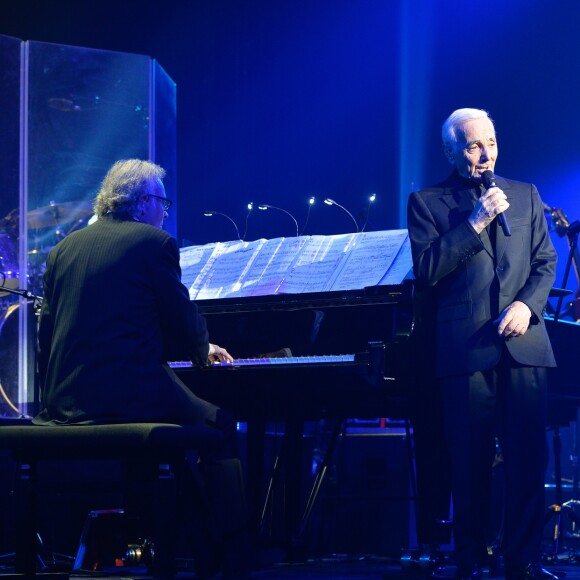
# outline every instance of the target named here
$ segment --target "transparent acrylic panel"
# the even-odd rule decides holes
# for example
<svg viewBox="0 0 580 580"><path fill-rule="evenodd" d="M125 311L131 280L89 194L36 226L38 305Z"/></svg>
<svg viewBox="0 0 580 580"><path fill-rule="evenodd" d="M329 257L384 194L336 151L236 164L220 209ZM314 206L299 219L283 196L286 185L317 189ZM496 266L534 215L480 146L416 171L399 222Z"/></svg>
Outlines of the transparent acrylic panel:
<svg viewBox="0 0 580 580"><path fill-rule="evenodd" d="M34 42L29 42L28 47L28 215L29 252L37 256L31 266L31 281L37 290L46 253L61 239L73 230L84 226L92 214L92 201L106 172L113 163L122 158L149 158L150 72L150 58L145 56Z"/></svg>
<svg viewBox="0 0 580 580"><path fill-rule="evenodd" d="M151 159L163 167L167 173L164 182L167 197L174 201L168 217L165 221L164 229L174 236L177 237L177 222L176 217L178 208L177 203L176 160L176 86L174 82L156 60L152 64L153 76L153 117L151 143L152 147Z"/></svg>
<svg viewBox="0 0 580 580"><path fill-rule="evenodd" d="M2 175L0 195L0 265L1 285L11 289L17 289L20 285L19 242L19 185L20 163L20 96L21 40L0 35L0 125L2 132L0 143L0 175ZM19 296L0 290L0 417L19 415L18 402L18 378L19 360L18 356L20 300Z"/></svg>
<svg viewBox="0 0 580 580"><path fill-rule="evenodd" d="M24 42L25 91L26 95L22 126L25 139L23 155L25 168L22 188L27 218L19 231L26 239L28 289L35 295L42 296L42 279L47 254L54 245L73 231L86 226L92 214L92 202L106 172L116 160L128 158L149 158L150 120L150 58L146 56L35 42ZM39 401L33 363L35 356L35 327L30 319L35 317L28 312L20 312L21 336L28 334L20 352L19 400L33 405Z"/></svg>

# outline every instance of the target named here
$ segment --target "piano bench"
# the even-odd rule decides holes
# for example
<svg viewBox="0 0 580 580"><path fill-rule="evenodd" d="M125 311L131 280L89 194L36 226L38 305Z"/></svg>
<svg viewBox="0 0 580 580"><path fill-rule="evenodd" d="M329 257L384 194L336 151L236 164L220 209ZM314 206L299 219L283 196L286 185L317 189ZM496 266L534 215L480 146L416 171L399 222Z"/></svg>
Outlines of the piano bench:
<svg viewBox="0 0 580 580"><path fill-rule="evenodd" d="M197 427L158 423L136 423L116 424L40 426L28 423L0 427L0 449L9 450L16 465L15 500L15 577L33 577L46 575L37 571L38 509L41 497L37 470L39 462L96 461L119 461L124 468L121 484L125 491L129 483L140 485L150 482L154 496L152 503L151 541L154 547L154 556L148 571L157 578L171 579L175 574L175 542L178 508L178 479L188 451L210 450L219 447L223 440L223 433L209 427ZM82 568L80 549L73 569ZM142 481L143 471L151 476L146 481ZM124 505L131 499L124 495ZM45 573L53 577L55 573Z"/></svg>

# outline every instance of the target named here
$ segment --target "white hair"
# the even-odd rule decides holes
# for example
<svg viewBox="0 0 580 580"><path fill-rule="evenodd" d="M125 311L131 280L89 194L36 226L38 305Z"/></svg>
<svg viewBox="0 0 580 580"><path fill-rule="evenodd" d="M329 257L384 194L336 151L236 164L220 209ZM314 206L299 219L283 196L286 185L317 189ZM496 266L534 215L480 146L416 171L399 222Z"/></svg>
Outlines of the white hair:
<svg viewBox="0 0 580 580"><path fill-rule="evenodd" d="M456 110L447 118L442 127L442 138L444 147L450 147L454 151L457 141L457 136L456 129L469 121L484 118L488 118L493 123L493 121L486 110L470 108L462 108Z"/></svg>

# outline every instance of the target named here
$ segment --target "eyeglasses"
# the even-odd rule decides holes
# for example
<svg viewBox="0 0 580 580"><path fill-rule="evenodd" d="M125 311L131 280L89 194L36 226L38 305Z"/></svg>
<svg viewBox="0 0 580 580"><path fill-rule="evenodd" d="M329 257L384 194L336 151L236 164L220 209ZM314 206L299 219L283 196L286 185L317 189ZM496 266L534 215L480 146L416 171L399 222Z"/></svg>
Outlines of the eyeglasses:
<svg viewBox="0 0 580 580"><path fill-rule="evenodd" d="M173 201L163 197L156 195L153 194L149 194L148 193L149 197L153 197L158 199L161 201L162 207L164 211L169 211L169 210L172 205Z"/></svg>

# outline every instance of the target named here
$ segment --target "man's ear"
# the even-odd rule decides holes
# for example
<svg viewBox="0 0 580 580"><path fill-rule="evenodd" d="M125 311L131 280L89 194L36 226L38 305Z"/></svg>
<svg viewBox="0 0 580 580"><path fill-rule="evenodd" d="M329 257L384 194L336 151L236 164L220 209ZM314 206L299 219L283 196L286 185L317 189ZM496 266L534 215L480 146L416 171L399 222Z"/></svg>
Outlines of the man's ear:
<svg viewBox="0 0 580 580"><path fill-rule="evenodd" d="M138 207L138 211L139 215L143 215L146 201L149 199L148 195L143 195L139 197Z"/></svg>
<svg viewBox="0 0 580 580"><path fill-rule="evenodd" d="M455 164L455 162L453 154L453 149L451 145L447 143L443 145L443 148L444 154L449 163L453 165Z"/></svg>

